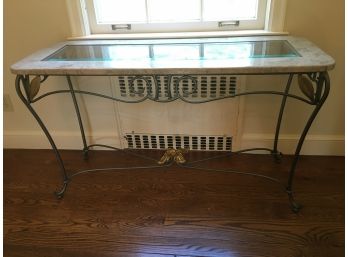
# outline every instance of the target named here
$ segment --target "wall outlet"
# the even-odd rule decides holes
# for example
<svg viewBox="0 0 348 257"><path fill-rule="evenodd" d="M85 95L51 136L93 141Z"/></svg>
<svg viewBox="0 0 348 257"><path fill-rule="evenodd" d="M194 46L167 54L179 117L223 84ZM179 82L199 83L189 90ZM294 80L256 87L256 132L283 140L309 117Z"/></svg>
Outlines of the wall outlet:
<svg viewBox="0 0 348 257"><path fill-rule="evenodd" d="M3 99L3 111L6 112L13 112L14 110L14 108L9 94L4 94Z"/></svg>

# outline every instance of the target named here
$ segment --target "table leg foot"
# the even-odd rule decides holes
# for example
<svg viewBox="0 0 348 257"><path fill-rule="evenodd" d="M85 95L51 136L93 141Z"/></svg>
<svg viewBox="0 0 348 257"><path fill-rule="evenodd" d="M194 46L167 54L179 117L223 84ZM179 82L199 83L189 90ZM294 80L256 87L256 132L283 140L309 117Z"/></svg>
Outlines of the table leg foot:
<svg viewBox="0 0 348 257"><path fill-rule="evenodd" d="M295 202L294 201L291 205L291 209L295 214L299 213L300 210L303 206Z"/></svg>
<svg viewBox="0 0 348 257"><path fill-rule="evenodd" d="M84 149L83 152L83 158L84 160L88 160L89 159L88 150L89 149Z"/></svg>
<svg viewBox="0 0 348 257"><path fill-rule="evenodd" d="M287 191L289 199L290 206L291 210L295 213L299 213L299 212L302 208L303 206L295 201L293 196L293 192L291 191Z"/></svg>
<svg viewBox="0 0 348 257"><path fill-rule="evenodd" d="M282 155L283 156L281 152L277 151L274 151L271 153L273 157L275 162L278 163L280 163L282 159Z"/></svg>
<svg viewBox="0 0 348 257"><path fill-rule="evenodd" d="M64 196L64 194L67 188L69 181L67 180L68 181L64 181L62 188L58 191L54 192L55 195L57 199L62 199Z"/></svg>

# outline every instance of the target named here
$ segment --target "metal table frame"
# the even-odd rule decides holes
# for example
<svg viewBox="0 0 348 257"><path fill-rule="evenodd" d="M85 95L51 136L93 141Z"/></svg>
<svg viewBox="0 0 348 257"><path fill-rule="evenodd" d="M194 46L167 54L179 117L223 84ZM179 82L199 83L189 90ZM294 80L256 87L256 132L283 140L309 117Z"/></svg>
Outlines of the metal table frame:
<svg viewBox="0 0 348 257"><path fill-rule="evenodd" d="M242 92L229 96L199 101L191 101L186 96L195 92L199 86L193 74L183 75L173 83L176 94L170 95L164 100L159 98L159 87L156 74L135 76L130 85L134 85L135 81L143 81L148 85L141 90L133 92L137 95L144 95L139 99L132 101L87 91L79 90L75 90L70 75L66 76L69 89L53 91L38 96L41 84L47 79L49 75L17 75L15 83L17 93L19 97L37 121L47 138L55 154L61 173L63 181L61 189L54 194L59 198L62 198L72 178L80 174L90 172L112 170L137 169L151 169L167 167L173 164L162 165L158 165L155 159L139 155L126 149L124 151L139 157L149 159L155 162L154 165L141 167L130 167L126 168L114 167L103 169L94 169L78 171L74 173L68 173L60 153L55 143L46 126L38 114L33 107L34 103L42 99L52 95L66 93L71 95L75 110L83 144L83 153L85 158L88 158L88 151L93 147L97 146L106 147L110 149L121 150L117 148L101 144L88 145L86 138L82 119L80 113L79 106L76 98L76 94L91 95L117 101L136 103L148 100L159 102L168 102L179 100L195 104L227 98L249 95L277 95L282 97L275 131L273 148L255 148L242 150L235 152L230 152L221 156L194 161L178 165L188 169L196 169L214 171L229 172L259 177L280 184L287 193L292 211L296 213L300 210L301 206L294 200L293 183L296 168L299 160L301 149L307 134L312 124L318 113L328 96L330 89L330 79L327 71L318 71L320 72L302 73L295 72L283 73L289 76L283 91L258 91ZM285 185L279 180L275 178L255 173L243 172L227 170L211 169L197 166L193 164L205 161L244 152L259 150L267 151L273 156L276 161L280 161L281 157L281 153L278 149L278 139L285 107L288 98L292 98L314 107L305 125L298 141L297 145L289 172L287 183ZM290 94L290 89L293 83L293 77L298 76L299 85L303 95L298 95ZM190 92L180 87L180 81L189 80L193 83L193 88ZM149 77L153 78L156 90L154 95L148 91L151 81ZM168 86L170 86L173 75L166 75ZM263 74L242 74L245 75L273 75L281 73L271 73ZM228 74L231 75L239 75L237 74Z"/></svg>

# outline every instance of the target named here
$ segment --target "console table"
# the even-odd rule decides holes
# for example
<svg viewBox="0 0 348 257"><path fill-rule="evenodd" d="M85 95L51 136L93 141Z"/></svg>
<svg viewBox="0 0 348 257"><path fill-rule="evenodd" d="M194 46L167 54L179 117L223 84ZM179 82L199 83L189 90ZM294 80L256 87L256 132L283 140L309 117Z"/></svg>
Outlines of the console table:
<svg viewBox="0 0 348 257"><path fill-rule="evenodd" d="M274 138L274 145L272 149L264 148L255 148L226 153L220 156L228 156L238 153L259 150L267 151L279 161L282 153L278 150L278 139L287 98L291 98L312 106L313 110L306 123L299 139L289 171L288 181L284 186L278 179L254 173L231 171L236 173L260 177L281 184L288 196L292 210L298 212L301 206L295 202L293 192L293 181L302 146L311 125L328 96L330 88L328 71L334 68L334 60L310 42L304 39L287 36L261 36L259 37L233 37L178 39L110 40L92 40L68 41L40 51L12 65L11 70L16 76L15 86L19 97L39 124L54 150L63 179L63 186L56 194L57 198L62 198L70 181L77 175L102 170L121 170L126 168L114 167L106 169L93 169L74 172L66 170L63 160L49 131L33 107L34 103L44 98L57 94L70 94L74 105L78 124L80 128L84 155L87 159L88 152L92 147L99 146L121 150L107 145L88 145L76 95L77 94L91 95L122 102L138 103L147 100L159 102L168 102L179 100L191 103L202 103L221 99L247 95L273 95L282 97ZM275 75L282 74L289 76L285 86L275 91L264 88L256 91L234 92L213 98L203 99L191 98L202 87L198 76L221 75ZM71 79L74 76L128 76L128 88L135 97L131 99L106 95L75 89ZM153 159L154 165L143 167L131 167L127 169L162 168L174 163L188 169L197 169L219 171L221 170L195 166L200 162L207 161L207 159L189 162L184 159L185 149L169 149L160 161ZM68 88L40 94L40 86L49 76L66 76ZM290 90L295 76L301 90L301 94L291 94ZM126 151L139 157L147 158L131 151ZM165 94L160 93L163 83L165 87Z"/></svg>

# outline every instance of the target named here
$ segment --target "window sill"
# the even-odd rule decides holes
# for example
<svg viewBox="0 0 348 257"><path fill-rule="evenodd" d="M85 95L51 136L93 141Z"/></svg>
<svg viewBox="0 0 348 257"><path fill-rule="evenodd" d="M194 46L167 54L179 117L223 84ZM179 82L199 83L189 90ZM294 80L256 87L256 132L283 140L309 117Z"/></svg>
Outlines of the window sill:
<svg viewBox="0 0 348 257"><path fill-rule="evenodd" d="M203 32L178 32L172 33L174 32L168 33L138 33L116 34L96 34L85 36L68 38L68 40L91 40L96 39L94 40L123 39L152 39L156 38L160 39L171 38L189 38L196 37L194 38L205 37L223 37L230 36L228 37L253 36L280 35L288 35L288 32L273 32L262 30L244 30L239 31L225 31Z"/></svg>

